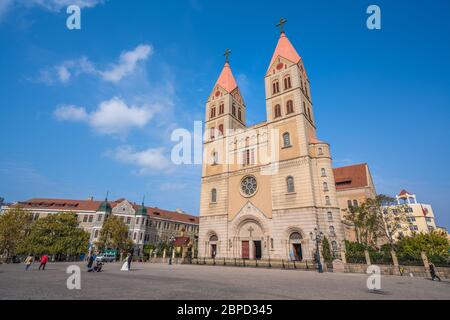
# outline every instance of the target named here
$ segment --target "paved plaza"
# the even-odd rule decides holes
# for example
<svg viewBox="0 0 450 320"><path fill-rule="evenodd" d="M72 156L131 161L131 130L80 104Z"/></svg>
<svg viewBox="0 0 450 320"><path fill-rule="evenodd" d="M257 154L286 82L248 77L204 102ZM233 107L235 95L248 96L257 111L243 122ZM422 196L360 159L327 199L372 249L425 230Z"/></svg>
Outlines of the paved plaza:
<svg viewBox="0 0 450 320"><path fill-rule="evenodd" d="M0 265L0 299L168 299L209 300L294 299L450 299L450 281L434 282L428 279L392 276L382 276L382 292L376 293L369 292L366 287L367 276L363 274L319 273L312 271L289 270L187 265L145 264L133 264L131 272L120 272L120 264L106 264L102 273L87 273L84 264L78 264L81 268L81 290L67 290L66 281L69 276L66 272L69 263L48 264L45 272L37 270L39 264L34 264L31 271L25 272L23 264Z"/></svg>

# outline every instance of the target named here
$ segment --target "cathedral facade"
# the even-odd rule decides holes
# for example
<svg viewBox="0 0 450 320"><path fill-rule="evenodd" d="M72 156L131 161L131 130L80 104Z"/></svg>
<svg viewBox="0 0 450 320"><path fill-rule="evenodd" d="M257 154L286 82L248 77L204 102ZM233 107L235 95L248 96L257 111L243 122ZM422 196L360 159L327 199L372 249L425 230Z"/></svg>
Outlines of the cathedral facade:
<svg viewBox="0 0 450 320"><path fill-rule="evenodd" d="M246 107L243 96L232 72L228 59L206 103L205 131L198 250L199 257L212 258L313 260L316 253L316 244L311 235L317 231L326 236L335 255L339 257L344 247L344 236L336 194L329 144L318 139L316 135L317 124L315 120L309 80L302 59L282 30L276 49L265 74L266 109L267 121L251 126L246 126Z"/></svg>

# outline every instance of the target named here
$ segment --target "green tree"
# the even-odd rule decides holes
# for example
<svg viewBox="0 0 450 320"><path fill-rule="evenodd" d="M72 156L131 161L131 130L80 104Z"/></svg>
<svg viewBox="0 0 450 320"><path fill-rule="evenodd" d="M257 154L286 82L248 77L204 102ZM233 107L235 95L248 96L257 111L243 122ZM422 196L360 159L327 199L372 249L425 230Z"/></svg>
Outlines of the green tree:
<svg viewBox="0 0 450 320"><path fill-rule="evenodd" d="M392 250L396 250L395 243L401 232L407 229L406 205L397 205L394 198L384 195L379 195L374 199L367 199L367 205L374 218L374 229L377 237L389 244Z"/></svg>
<svg viewBox="0 0 450 320"><path fill-rule="evenodd" d="M143 249L144 253L147 256L145 257L151 258L151 253L152 255L155 249L155 246L152 244L145 244Z"/></svg>
<svg viewBox="0 0 450 320"><path fill-rule="evenodd" d="M332 261L333 258L331 253L330 244L327 238L328 237L324 237L323 241L322 242L322 253L324 260L324 261L328 263Z"/></svg>
<svg viewBox="0 0 450 320"><path fill-rule="evenodd" d="M156 248L155 248L157 256L159 257L163 256L163 253L165 249L166 251L166 255L169 255L171 251L171 245L169 243L165 242L159 242L156 246Z"/></svg>
<svg viewBox="0 0 450 320"><path fill-rule="evenodd" d="M110 216L106 218L106 219L100 232L99 240L96 243L97 248L102 251L112 249L114 249L121 253L125 253L130 251L132 247L133 243L128 237L128 228L126 224L120 219L116 216Z"/></svg>
<svg viewBox="0 0 450 320"><path fill-rule="evenodd" d="M358 243L368 246L376 242L376 216L374 213L366 203L362 203L362 204L354 206L350 206L349 208L344 210L346 212L344 218L345 222L355 228L356 235L356 239Z"/></svg>
<svg viewBox="0 0 450 320"><path fill-rule="evenodd" d="M428 257L440 256L438 257L448 258L449 256L450 245L446 234L440 231L435 231L430 233L424 233L414 234L409 237L404 237L399 240L397 244L398 250L399 255L416 256L420 256L421 252L425 252Z"/></svg>
<svg viewBox="0 0 450 320"><path fill-rule="evenodd" d="M27 237L23 241L18 248L22 253L46 254L55 255L63 255L72 256L79 255L87 251L89 240L89 234L78 226L77 216L73 213L58 213L49 215L34 222Z"/></svg>
<svg viewBox="0 0 450 320"><path fill-rule="evenodd" d="M384 195L378 195L373 199L367 199L366 202L358 206L353 206L346 210L345 220L356 228L357 242L370 247L376 246L378 238L387 243L394 249L394 244L401 231L405 231L407 223L405 211L406 205L396 205L394 198Z"/></svg>
<svg viewBox="0 0 450 320"><path fill-rule="evenodd" d="M32 216L30 212L26 211L19 207L14 207L16 208L9 209L4 213L0 215L0 254L4 253L7 259L12 256L16 253L16 249L21 243L28 233L30 229L32 222Z"/></svg>
<svg viewBox="0 0 450 320"><path fill-rule="evenodd" d="M365 256L364 252L368 247L364 244L357 242L351 242L347 240L345 240L346 254L346 258L348 263L365 263Z"/></svg>

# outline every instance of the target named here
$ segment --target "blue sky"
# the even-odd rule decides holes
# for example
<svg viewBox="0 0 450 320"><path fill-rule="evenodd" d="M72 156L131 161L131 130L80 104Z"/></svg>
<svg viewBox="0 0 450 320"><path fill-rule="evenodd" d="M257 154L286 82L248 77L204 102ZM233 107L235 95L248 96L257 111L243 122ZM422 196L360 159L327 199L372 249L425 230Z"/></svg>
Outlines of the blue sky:
<svg viewBox="0 0 450 320"><path fill-rule="evenodd" d="M448 123L450 112L450 26L448 1L299 1L191 1L0 0L0 105L1 111L0 194L8 201L22 200L30 197L103 198L108 189L112 198L125 197L138 202L145 193L148 204L169 209L181 208L192 213L198 213L201 167L192 165L174 168L165 162L173 145L169 135L174 128L193 129L193 120L203 120L205 101L223 65L223 51L232 48L231 65L247 104L249 124L265 120L264 76L279 34L274 25L281 16L287 19L286 33L305 62L310 79L319 137L331 144L335 166L368 161L378 192L394 195L404 188L417 194L419 200L433 205L439 225L450 227L450 213L446 202L450 191L450 156ZM66 5L77 2L86 5L82 9L82 30L69 31L66 27ZM371 31L366 28L366 8L371 4L380 5L382 15L382 31ZM116 119L117 110L125 110L126 117Z"/></svg>

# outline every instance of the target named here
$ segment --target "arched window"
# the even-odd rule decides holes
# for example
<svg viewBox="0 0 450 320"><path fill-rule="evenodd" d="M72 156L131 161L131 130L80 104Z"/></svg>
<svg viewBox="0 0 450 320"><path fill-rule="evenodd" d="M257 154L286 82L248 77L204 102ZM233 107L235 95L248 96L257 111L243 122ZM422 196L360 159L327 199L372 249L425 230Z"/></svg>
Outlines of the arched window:
<svg viewBox="0 0 450 320"><path fill-rule="evenodd" d="M281 107L278 103L276 106L275 104L274 111L274 117L276 118L281 117Z"/></svg>
<svg viewBox="0 0 450 320"><path fill-rule="evenodd" d="M238 118L241 122L242 120L242 112L240 107L238 110Z"/></svg>
<svg viewBox="0 0 450 320"><path fill-rule="evenodd" d="M332 249L334 252L338 251L338 246L336 241L332 241L331 243L332 247Z"/></svg>
<svg viewBox="0 0 450 320"><path fill-rule="evenodd" d="M213 151L212 154L212 164L214 165L218 164L218 153L215 151Z"/></svg>
<svg viewBox="0 0 450 320"><path fill-rule="evenodd" d="M327 213L327 217L329 221L332 221L333 219L333 215L331 211L330 211Z"/></svg>
<svg viewBox="0 0 450 320"><path fill-rule="evenodd" d="M335 230L334 226L330 226L329 229L330 234L331 236L335 236Z"/></svg>
<svg viewBox="0 0 450 320"><path fill-rule="evenodd" d="M304 101L303 104L303 112L306 118L307 114L306 108L306 104Z"/></svg>
<svg viewBox="0 0 450 320"><path fill-rule="evenodd" d="M321 172L322 177L326 177L326 171L324 167L323 169L322 167Z"/></svg>
<svg viewBox="0 0 450 320"><path fill-rule="evenodd" d="M236 106L234 102L232 104L232 115L235 116L236 116Z"/></svg>
<svg viewBox="0 0 450 320"><path fill-rule="evenodd" d="M211 201L212 203L216 203L217 201L217 191L214 187L211 191Z"/></svg>
<svg viewBox="0 0 450 320"><path fill-rule="evenodd" d="M221 136L223 136L224 130L223 124L220 124L219 127L219 132Z"/></svg>
<svg viewBox="0 0 450 320"><path fill-rule="evenodd" d="M219 113L220 115L224 113L224 103L221 103L219 107Z"/></svg>
<svg viewBox="0 0 450 320"><path fill-rule="evenodd" d="M213 105L212 109L211 107L210 118L214 118L216 114L216 109Z"/></svg>
<svg viewBox="0 0 450 320"><path fill-rule="evenodd" d="M213 139L215 138L215 127L211 127L210 130L210 138Z"/></svg>
<svg viewBox="0 0 450 320"><path fill-rule="evenodd" d="M290 134L286 132L286 133L283 134L283 143L284 147L288 147L291 146L290 135Z"/></svg>
<svg viewBox="0 0 450 320"><path fill-rule="evenodd" d="M327 182L323 182L323 190L325 191L329 191Z"/></svg>
<svg viewBox="0 0 450 320"><path fill-rule="evenodd" d="M326 205L331 205L330 197L328 196L326 196L325 199Z"/></svg>
<svg viewBox="0 0 450 320"><path fill-rule="evenodd" d="M309 107L308 110L308 117L311 122L312 120L311 114L311 110Z"/></svg>
<svg viewBox="0 0 450 320"><path fill-rule="evenodd" d="M287 177L286 181L287 185L287 192L290 193L294 193L295 191L294 178L292 176L288 176L290 177Z"/></svg>
<svg viewBox="0 0 450 320"><path fill-rule="evenodd" d="M303 239L301 234L298 232L293 232L290 236L290 240L293 241L297 240L301 240Z"/></svg>
<svg viewBox="0 0 450 320"><path fill-rule="evenodd" d="M323 148L319 147L318 150L318 155L323 155Z"/></svg>
<svg viewBox="0 0 450 320"><path fill-rule="evenodd" d="M277 81L273 82L273 89L272 87L273 91L273 94L275 94L279 93L279 83L280 82Z"/></svg>
<svg viewBox="0 0 450 320"><path fill-rule="evenodd" d="M210 236L209 241L212 242L217 242L218 240L218 238L216 234L214 234Z"/></svg>
<svg viewBox="0 0 450 320"><path fill-rule="evenodd" d="M289 114L293 113L294 111L293 101L291 100L289 100L286 105L286 113Z"/></svg>
<svg viewBox="0 0 450 320"><path fill-rule="evenodd" d="M291 80L290 76L288 76L284 78L284 87L285 91L286 89L290 89L291 87Z"/></svg>

